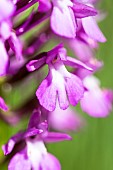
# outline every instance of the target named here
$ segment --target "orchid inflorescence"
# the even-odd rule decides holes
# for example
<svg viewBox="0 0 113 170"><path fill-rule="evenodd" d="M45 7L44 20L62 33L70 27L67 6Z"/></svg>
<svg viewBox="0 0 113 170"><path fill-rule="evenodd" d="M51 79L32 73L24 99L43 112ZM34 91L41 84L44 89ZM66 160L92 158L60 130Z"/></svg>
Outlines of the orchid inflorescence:
<svg viewBox="0 0 113 170"><path fill-rule="evenodd" d="M27 129L19 132L11 137L6 144L2 146L3 151L5 155L10 155L15 149L15 153L11 158L8 166L8 170L56 170L60 170L61 168L60 164L56 157L49 153L47 151L45 143L56 142L73 139L66 133L70 131L77 131L83 124L83 120L75 111L71 109L70 105L75 106L80 102L81 109L92 117L104 117L108 116L112 108L113 92L109 89L102 89L100 86L100 81L93 74L103 67L103 62L96 59L95 52L98 48L99 42L104 43L106 40L97 23L100 18L101 12L96 8L98 3L97 0L0 0L0 55L1 59L0 70L0 76L7 78L3 81L15 82L22 81L22 79L32 75L33 76L37 74L37 80L41 81L39 85L36 91L36 97L30 100L30 105L23 106L23 110L31 112L31 114ZM0 96L0 109L8 112L8 107L5 103L4 99ZM58 43L51 49L43 51L43 47L47 44L52 43ZM38 71L45 67L46 65L48 69L40 72L40 77ZM9 123L12 124L5 115L4 120ZM44 71L47 75L41 82ZM61 132L51 132L51 128ZM71 57L68 53L70 49L73 57ZM24 35L28 35L27 41ZM35 33L31 33L35 29Z"/></svg>

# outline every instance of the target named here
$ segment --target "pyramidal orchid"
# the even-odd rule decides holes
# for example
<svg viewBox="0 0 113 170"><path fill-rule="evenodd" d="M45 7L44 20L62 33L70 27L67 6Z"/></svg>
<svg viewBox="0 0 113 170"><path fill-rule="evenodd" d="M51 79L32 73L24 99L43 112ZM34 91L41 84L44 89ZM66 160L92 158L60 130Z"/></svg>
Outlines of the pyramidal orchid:
<svg viewBox="0 0 113 170"><path fill-rule="evenodd" d="M84 92L84 88L81 80L76 75L72 75L74 74L68 72L64 64L75 67L81 67L89 70L93 70L92 69L83 63L73 58L67 56L66 51L62 44L60 44L47 53L47 57L43 57L43 59L39 60L30 61L27 65L27 67L29 71L33 71L37 69L42 65L45 63L48 64L49 70L47 77L43 80L36 92L36 95L41 105L47 109L47 110L51 111L55 110L57 98L59 103L60 108L64 110L68 108L69 104L69 101L74 107L77 104L83 96Z"/></svg>
<svg viewBox="0 0 113 170"><path fill-rule="evenodd" d="M28 118L28 128L21 130L11 137L8 141L2 148L4 155L8 155L7 160L9 161L8 170L61 170L61 166L58 159L47 151L46 144L50 143L73 139L69 135L63 132L71 131L75 132L81 129L81 127L85 125L83 119L78 115L77 108L75 113L69 105L75 106L79 103L82 110L92 117L107 117L112 109L113 95L112 90L100 88L100 82L94 75L98 70L104 66L102 61L98 61L95 54L98 49L100 41L105 43L106 39L97 23L100 12L97 8L97 0L0 0L0 82L0 88L1 96L7 96L4 99L0 96L0 119L12 127ZM35 94L34 89L40 81ZM41 68L47 66L46 70ZM55 128L55 132L50 130ZM5 101L7 102L9 106L6 105Z"/></svg>

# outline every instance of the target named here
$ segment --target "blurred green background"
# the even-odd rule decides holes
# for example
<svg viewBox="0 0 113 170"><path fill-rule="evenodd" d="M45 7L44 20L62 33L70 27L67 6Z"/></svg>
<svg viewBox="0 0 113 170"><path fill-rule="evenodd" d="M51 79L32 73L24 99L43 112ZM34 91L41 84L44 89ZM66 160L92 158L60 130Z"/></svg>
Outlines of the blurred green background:
<svg viewBox="0 0 113 170"><path fill-rule="evenodd" d="M57 156L60 161L62 166L62 170L113 170L113 116L112 112L107 118L98 118L100 119L90 117L84 113L80 113L86 120L87 124L81 131L71 135L74 137L72 141L50 144L48 146L48 151L52 153ZM113 88L113 32L113 9L112 4L113 4L112 0L103 0L101 3L100 7L106 14L106 18L99 24L101 28L107 39L107 42L104 44L100 44L100 47L97 53L98 58L103 60L105 64L102 70L98 72L97 76L98 76L101 81L101 83L102 87ZM0 120L0 146L7 142L8 138L13 134L17 132L18 130L26 127L26 121L23 119L22 123L21 123L15 127L12 127L4 123ZM21 102L22 93L20 89L22 89L21 87L18 89L14 89L13 94L7 96L7 100L10 104L11 105L15 107L15 105L19 102ZM2 152L0 149L0 170L7 170L7 164L3 162L4 157ZM27 94L28 91L30 96L34 90L34 82L31 82L28 87L27 91L24 97L27 98L28 96L28 92ZM25 85L23 85L24 87L25 89Z"/></svg>

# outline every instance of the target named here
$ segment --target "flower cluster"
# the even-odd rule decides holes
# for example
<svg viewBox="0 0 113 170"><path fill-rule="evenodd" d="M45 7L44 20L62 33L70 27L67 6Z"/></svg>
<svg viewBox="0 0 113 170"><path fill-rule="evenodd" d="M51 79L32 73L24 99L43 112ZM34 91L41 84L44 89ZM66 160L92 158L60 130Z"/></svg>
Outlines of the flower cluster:
<svg viewBox="0 0 113 170"><path fill-rule="evenodd" d="M2 148L5 155L12 155L8 166L8 170L15 170L19 169L24 170L60 170L61 168L60 164L56 157L49 153L47 151L45 143L56 142L67 140L71 140L71 137L65 132L72 131L76 131L84 125L84 121L70 106L75 106L80 102L81 109L92 117L107 117L112 109L113 93L111 89L102 89L100 86L100 82L94 75L103 65L103 61L98 61L95 56L95 49L99 47L99 42L104 43L106 40L97 23L100 13L96 6L98 2L95 0L17 0L0 0L0 55L1 59L0 68L0 75L3 79L4 75L9 78L3 81L10 83L22 82L23 78L27 78L29 75L35 78L37 74L37 79L40 83L36 91L36 98L34 97L26 104L14 112L17 112L15 122L21 121L22 115L20 112L32 112L27 129L18 133L10 138L8 142ZM0 108L4 111L8 111L8 107L5 103L2 97L0 97ZM56 44L52 49L47 50L43 50L43 47L52 42ZM13 122L8 117L4 116L5 121L13 125ZM51 132L51 129L54 129L63 132ZM47 65L46 71L42 71L42 67L46 67ZM69 48L73 56L68 55L69 51ZM41 74L39 75L37 70L41 70ZM36 34L32 33L35 28ZM44 79L44 72L46 73L46 77ZM26 35L29 35L26 41Z"/></svg>

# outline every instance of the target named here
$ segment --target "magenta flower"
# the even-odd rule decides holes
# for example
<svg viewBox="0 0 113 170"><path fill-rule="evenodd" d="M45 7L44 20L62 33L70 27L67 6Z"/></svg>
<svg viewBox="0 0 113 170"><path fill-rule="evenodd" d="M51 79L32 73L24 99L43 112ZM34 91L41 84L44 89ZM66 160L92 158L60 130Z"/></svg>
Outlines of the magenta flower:
<svg viewBox="0 0 113 170"><path fill-rule="evenodd" d="M54 170L59 170L61 169L59 161L52 155L48 153L44 144L44 142L56 142L64 140L70 140L71 138L69 135L61 133L48 132L47 128L48 126L46 121L44 122L40 122L40 113L35 110L32 115L29 123L28 128L26 132L21 132L15 135L11 138L10 139L7 144L3 146L3 150L5 155L10 154L12 151L16 143L21 142L24 140L26 144L23 150L20 151L15 154L11 160L8 167L8 170L14 170L18 169L15 167L17 167L22 170L28 170L32 169L37 170L43 169L41 170L49 170L47 169Z"/></svg>
<svg viewBox="0 0 113 170"><path fill-rule="evenodd" d="M50 19L50 24L53 31L57 34L61 36L67 37L70 38L74 38L76 37L77 25L77 18L85 18L83 17L93 16L97 14L96 10L93 8L77 1L78 2L73 2L70 0L52 0L53 8L52 7L51 3L47 0L39 0L39 11L43 12L48 10L52 8L52 13Z"/></svg>
<svg viewBox="0 0 113 170"><path fill-rule="evenodd" d="M83 82L84 82L84 86L85 86L87 90L84 95L84 96L81 100L80 102L81 106L81 107L83 110L84 111L91 116L96 117L104 117L108 116L110 112L112 109L113 96L113 92L110 90L106 89L104 91L104 89L102 90L99 86L100 83L98 79L93 76L89 76L85 78Z"/></svg>
<svg viewBox="0 0 113 170"><path fill-rule="evenodd" d="M76 37L77 25L77 18L82 18L90 16L95 15L97 14L96 10L93 8L78 2L73 3L72 1L68 0L52 0L53 4L53 9L51 17L51 27L54 32L59 35L62 36L70 38L74 38Z"/></svg>
<svg viewBox="0 0 113 170"><path fill-rule="evenodd" d="M49 68L49 72L47 76L42 82L36 92L36 95L41 105L48 110L51 111L55 110L56 106L56 100L58 99L59 104L60 108L64 110L68 108L70 102L71 105L75 106L80 100L83 96L84 92L84 88L81 80L77 76L73 74L68 72L64 64L74 67L78 67L83 68L90 70L92 70L92 69L88 67L83 63L73 58L66 56L66 50L64 49L62 44L60 44L53 49L47 53L47 57L44 57L38 60L34 60L29 62L27 65L27 67L29 71L33 71L39 68L39 67L45 63L47 63ZM68 96L68 100L67 99Z"/></svg>

